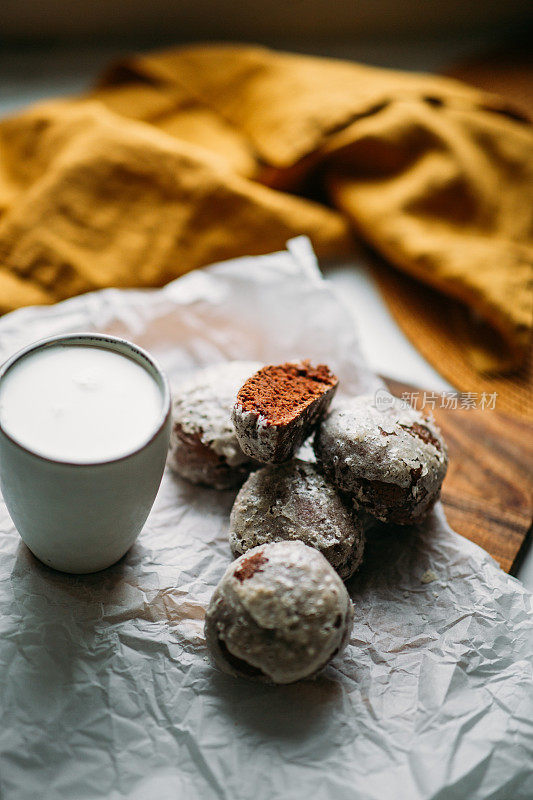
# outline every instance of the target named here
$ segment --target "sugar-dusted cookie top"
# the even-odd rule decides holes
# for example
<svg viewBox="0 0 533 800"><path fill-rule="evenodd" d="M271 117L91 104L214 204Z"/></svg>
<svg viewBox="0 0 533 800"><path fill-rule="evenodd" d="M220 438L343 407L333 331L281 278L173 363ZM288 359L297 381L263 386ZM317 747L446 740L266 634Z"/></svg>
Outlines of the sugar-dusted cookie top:
<svg viewBox="0 0 533 800"><path fill-rule="evenodd" d="M316 550L298 541L269 544L252 549L229 566L214 592L206 614L205 628L207 644L213 659L219 668L232 674L275 683L290 683L315 674L343 649L350 635L353 621L353 606L342 580L324 557Z"/></svg>
<svg viewBox="0 0 533 800"><path fill-rule="evenodd" d="M351 494L357 507L363 508L381 520L407 524L421 519L430 509L438 496L448 465L447 450L441 434L434 421L402 401L396 398L384 409L376 407L373 396L359 396L345 401L334 408L320 424L315 439L315 452L322 469L338 488Z"/></svg>

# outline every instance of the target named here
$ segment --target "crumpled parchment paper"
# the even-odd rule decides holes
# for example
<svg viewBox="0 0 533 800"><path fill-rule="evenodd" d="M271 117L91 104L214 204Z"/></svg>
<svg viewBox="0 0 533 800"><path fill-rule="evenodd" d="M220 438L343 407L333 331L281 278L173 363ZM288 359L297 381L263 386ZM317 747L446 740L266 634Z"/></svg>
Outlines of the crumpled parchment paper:
<svg viewBox="0 0 533 800"><path fill-rule="evenodd" d="M424 528L375 532L368 543L364 566L348 586L355 605L355 622L348 650L316 679L276 689L236 680L216 671L207 661L203 635L204 612L214 588L231 558L225 531L234 493L196 488L167 473L146 527L128 555L112 569L88 577L67 576L45 568L25 549L0 501L0 796L5 800L24 798L168 800L255 800L315 798L319 800L517 799L533 797L532 596L514 579L503 573L487 554L450 530L439 506ZM40 337L78 330L97 330L125 336L151 350L174 381L194 368L227 359L254 359L271 362L302 356L327 361L340 377L344 392L372 391L380 383L362 362L351 312L320 277L307 239L296 239L282 253L233 261L189 274L158 291L105 290L53 306L19 310L0 320L0 360Z"/></svg>

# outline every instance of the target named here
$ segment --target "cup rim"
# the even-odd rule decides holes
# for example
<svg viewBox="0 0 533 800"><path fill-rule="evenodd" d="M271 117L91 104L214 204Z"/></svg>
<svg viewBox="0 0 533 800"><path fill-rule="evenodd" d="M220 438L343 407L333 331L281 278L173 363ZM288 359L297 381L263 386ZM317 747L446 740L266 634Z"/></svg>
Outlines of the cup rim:
<svg viewBox="0 0 533 800"><path fill-rule="evenodd" d="M67 459L52 458L23 444L6 430L0 418L0 433L4 436L14 445L39 460L54 464L82 468L104 466L124 461L139 453L151 444L157 437L166 424L171 411L171 397L168 379L158 362L146 350L124 338L106 334L82 331L77 333L61 334L43 338L26 346L7 359L0 367L0 382L11 368L20 360L32 352L51 346L64 344L85 345L93 346L116 351L114 347L108 348L105 344L118 345L138 357L131 359L142 365L143 360L149 364L157 375L161 383L162 403L161 413L153 432L140 445L118 457L91 461L71 461ZM126 357L130 357L126 354L122 353Z"/></svg>

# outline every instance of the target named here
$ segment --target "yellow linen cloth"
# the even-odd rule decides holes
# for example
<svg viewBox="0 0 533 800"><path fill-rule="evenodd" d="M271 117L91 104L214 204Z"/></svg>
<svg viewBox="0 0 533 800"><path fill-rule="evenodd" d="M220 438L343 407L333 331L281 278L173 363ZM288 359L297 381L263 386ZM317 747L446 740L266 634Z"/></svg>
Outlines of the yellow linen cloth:
<svg viewBox="0 0 533 800"><path fill-rule="evenodd" d="M465 305L473 313L473 335L462 323L456 333L473 365L481 371L509 369L523 363L531 330L533 311L533 132L530 124L499 98L447 78L373 68L347 62L280 53L253 46L205 45L128 58L108 69L94 90L84 97L45 103L0 123L0 313L27 304L48 303L103 286L158 286L195 267L242 254L259 254L281 247L292 235L307 233L320 257L344 256L353 245L353 233L397 268ZM478 319L488 324L495 335L480 343Z"/></svg>

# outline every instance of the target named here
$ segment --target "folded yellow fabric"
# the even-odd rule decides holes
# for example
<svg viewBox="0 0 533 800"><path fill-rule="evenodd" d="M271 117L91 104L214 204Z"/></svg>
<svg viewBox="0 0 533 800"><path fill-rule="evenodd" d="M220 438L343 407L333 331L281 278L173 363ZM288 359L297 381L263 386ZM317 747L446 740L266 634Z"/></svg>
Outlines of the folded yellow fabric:
<svg viewBox="0 0 533 800"><path fill-rule="evenodd" d="M396 267L461 301L499 333L498 347L485 346L461 329L465 349L479 369L503 370L521 363L526 350L533 317L533 129L500 99L450 79L371 68L346 62L277 53L256 47L200 46L127 59L109 69L88 97L45 104L0 124L0 312L28 303L44 303L103 286L157 286L190 269L231 256L272 251L294 234L307 232L320 256L343 255L350 246L350 229Z"/></svg>
<svg viewBox="0 0 533 800"><path fill-rule="evenodd" d="M109 112L98 102L48 104L2 124L0 131L4 159L2 177L4 191L0 198L7 206L0 223L0 310L4 312L27 303L48 303L90 290L110 286L158 286L193 268L243 253L258 254L283 247L287 239L299 232L308 233L325 256L349 247L347 224L339 214L317 204L263 187L240 177L205 150Z"/></svg>

